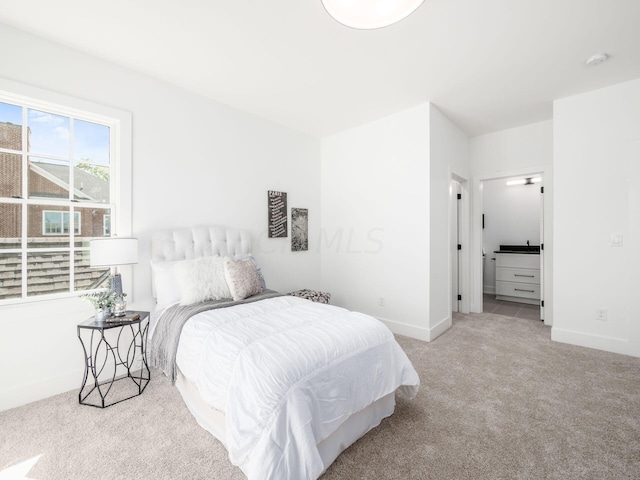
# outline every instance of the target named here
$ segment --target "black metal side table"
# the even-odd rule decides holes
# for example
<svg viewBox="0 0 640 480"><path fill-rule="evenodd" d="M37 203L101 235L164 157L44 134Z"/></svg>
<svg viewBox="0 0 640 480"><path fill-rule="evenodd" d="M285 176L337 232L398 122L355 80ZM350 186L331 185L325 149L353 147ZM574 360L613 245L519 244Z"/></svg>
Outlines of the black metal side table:
<svg viewBox="0 0 640 480"><path fill-rule="evenodd" d="M93 318L77 325L78 337L83 347L85 363L84 375L78 398L80 404L104 408L142 394L151 378L147 358L147 339L149 324L149 312L139 311L127 311L124 320L98 322ZM130 320L135 314L139 314L138 318Z"/></svg>

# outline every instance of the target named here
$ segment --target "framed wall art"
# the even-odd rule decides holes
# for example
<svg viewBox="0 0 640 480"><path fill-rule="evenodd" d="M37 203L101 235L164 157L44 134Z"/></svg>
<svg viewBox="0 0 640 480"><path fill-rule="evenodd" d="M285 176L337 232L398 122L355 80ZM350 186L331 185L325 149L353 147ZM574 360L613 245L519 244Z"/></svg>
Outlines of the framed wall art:
<svg viewBox="0 0 640 480"><path fill-rule="evenodd" d="M287 192L268 191L268 238L279 238L288 236L287 202Z"/></svg>
<svg viewBox="0 0 640 480"><path fill-rule="evenodd" d="M308 251L308 209L298 208L291 208L291 230L292 234L291 239L291 251Z"/></svg>

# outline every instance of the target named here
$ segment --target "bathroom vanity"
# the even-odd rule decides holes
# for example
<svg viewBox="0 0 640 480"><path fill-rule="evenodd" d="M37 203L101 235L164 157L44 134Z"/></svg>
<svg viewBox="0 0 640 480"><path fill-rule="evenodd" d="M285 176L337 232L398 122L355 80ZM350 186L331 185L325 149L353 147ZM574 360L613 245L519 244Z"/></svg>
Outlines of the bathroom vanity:
<svg viewBox="0 0 640 480"><path fill-rule="evenodd" d="M540 301L540 246L517 246L501 245L499 250L494 252L496 256L496 299L538 305Z"/></svg>

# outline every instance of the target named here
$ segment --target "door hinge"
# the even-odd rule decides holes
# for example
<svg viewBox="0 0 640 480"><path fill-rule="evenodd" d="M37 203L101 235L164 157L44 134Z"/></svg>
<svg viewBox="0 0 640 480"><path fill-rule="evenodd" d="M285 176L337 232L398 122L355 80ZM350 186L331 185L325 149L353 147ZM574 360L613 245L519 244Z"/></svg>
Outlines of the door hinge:
<svg viewBox="0 0 640 480"><path fill-rule="evenodd" d="M544 307L544 300L541 300L541 307Z"/></svg>
<svg viewBox="0 0 640 480"><path fill-rule="evenodd" d="M463 197L462 196L459 192L457 195L457 199L459 200Z"/></svg>
<svg viewBox="0 0 640 480"><path fill-rule="evenodd" d="M462 299L462 295L458 295L458 297L457 297L460 302Z"/></svg>
<svg viewBox="0 0 640 480"><path fill-rule="evenodd" d="M544 187L542 186L540 192L541 190L542 195L544 192Z"/></svg>
<svg viewBox="0 0 640 480"><path fill-rule="evenodd" d="M457 246L457 250L461 250L462 248L461 244L458 244Z"/></svg>
<svg viewBox="0 0 640 480"><path fill-rule="evenodd" d="M542 250L544 250L544 243L541 243L540 248Z"/></svg>

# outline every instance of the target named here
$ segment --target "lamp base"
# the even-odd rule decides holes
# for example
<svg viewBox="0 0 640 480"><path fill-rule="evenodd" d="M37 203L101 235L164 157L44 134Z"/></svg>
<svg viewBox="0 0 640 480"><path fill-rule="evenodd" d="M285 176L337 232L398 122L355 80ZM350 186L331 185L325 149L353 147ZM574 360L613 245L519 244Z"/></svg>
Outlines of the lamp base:
<svg viewBox="0 0 640 480"><path fill-rule="evenodd" d="M121 276L119 273L115 273L112 279L111 289L116 295L116 297L122 297L123 294L122 289L122 281Z"/></svg>

